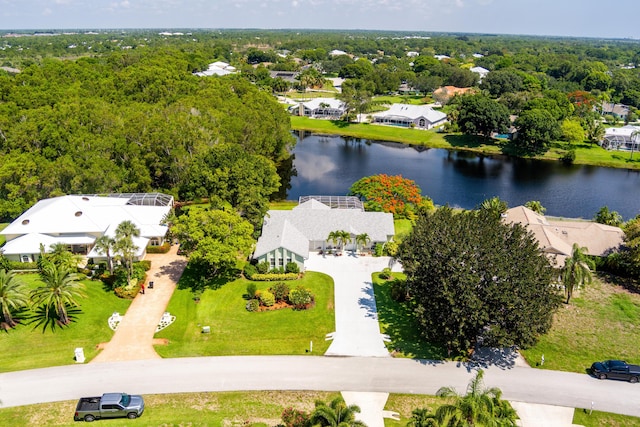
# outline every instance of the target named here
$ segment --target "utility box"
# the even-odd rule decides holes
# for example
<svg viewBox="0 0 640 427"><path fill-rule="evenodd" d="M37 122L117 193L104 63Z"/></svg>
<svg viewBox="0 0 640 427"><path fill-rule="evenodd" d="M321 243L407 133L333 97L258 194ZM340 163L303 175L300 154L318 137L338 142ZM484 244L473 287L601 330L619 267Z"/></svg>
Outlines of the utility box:
<svg viewBox="0 0 640 427"><path fill-rule="evenodd" d="M203 326L202 329L202 333L208 333L206 334L210 333L210 326Z"/></svg>
<svg viewBox="0 0 640 427"><path fill-rule="evenodd" d="M74 354L75 352L75 356L74 356L76 363L83 363L85 362L85 358L83 348L76 348Z"/></svg>

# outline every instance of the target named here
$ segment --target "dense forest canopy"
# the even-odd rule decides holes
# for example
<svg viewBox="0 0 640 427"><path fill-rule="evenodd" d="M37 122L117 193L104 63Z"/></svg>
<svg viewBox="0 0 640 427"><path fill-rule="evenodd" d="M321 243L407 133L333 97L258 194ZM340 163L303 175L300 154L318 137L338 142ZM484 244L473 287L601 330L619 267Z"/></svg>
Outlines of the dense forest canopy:
<svg viewBox="0 0 640 427"><path fill-rule="evenodd" d="M292 140L288 115L271 94L294 87L300 89L324 84L323 77L342 76L349 80L342 85L352 111L363 113L371 95L395 92L402 82L426 94L443 85L479 88L489 109L497 111L501 120L507 113L531 117L522 145L542 148L538 136L557 135L561 125L566 139L582 137L595 138L598 133L589 114L601 101L622 102L634 108L640 107L640 41L621 40L372 31L273 30L133 30L0 33L0 171L0 221L14 218L40 198L73 193L126 192L160 190L184 199L206 197L231 206L257 226L269 197L284 197L293 162L288 153ZM215 61L226 61L241 71L233 76L203 78L192 75ZM270 77L269 70L301 71L297 85ZM491 71L483 81L469 69L476 66ZM463 106L458 106L460 118L470 116ZM253 187L239 186L238 182L253 183ZM342 55L330 54L336 49L346 52ZM433 55L447 55L440 61Z"/></svg>

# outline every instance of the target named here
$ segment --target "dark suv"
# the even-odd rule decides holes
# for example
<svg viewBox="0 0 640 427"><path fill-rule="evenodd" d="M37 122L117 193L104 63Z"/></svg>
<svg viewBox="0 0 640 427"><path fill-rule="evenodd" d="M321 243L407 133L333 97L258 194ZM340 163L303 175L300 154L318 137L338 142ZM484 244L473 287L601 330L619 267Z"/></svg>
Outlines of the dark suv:
<svg viewBox="0 0 640 427"><path fill-rule="evenodd" d="M590 369L591 374L600 379L609 379L626 380L632 383L637 383L640 378L640 366L636 365L632 365L620 360L605 360L607 361L593 363Z"/></svg>

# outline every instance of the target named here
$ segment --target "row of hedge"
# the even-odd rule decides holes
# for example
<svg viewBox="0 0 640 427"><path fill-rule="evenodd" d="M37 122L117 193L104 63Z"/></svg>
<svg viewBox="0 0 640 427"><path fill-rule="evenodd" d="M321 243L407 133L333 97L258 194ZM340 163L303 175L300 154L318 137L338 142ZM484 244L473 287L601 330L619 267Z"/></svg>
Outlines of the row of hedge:
<svg viewBox="0 0 640 427"><path fill-rule="evenodd" d="M172 245L168 242L164 242L161 246L147 246L146 251L149 254L163 254L168 253Z"/></svg>

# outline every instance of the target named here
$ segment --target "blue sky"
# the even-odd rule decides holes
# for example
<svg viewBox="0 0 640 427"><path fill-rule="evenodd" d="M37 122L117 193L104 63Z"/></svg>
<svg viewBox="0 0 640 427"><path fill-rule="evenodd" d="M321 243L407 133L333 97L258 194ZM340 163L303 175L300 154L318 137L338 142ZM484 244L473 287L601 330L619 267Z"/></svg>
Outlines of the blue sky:
<svg viewBox="0 0 640 427"><path fill-rule="evenodd" d="M640 39L640 0L618 0L613 3L591 0L0 0L0 29L159 28L265 28L363 29L547 35L630 38Z"/></svg>

